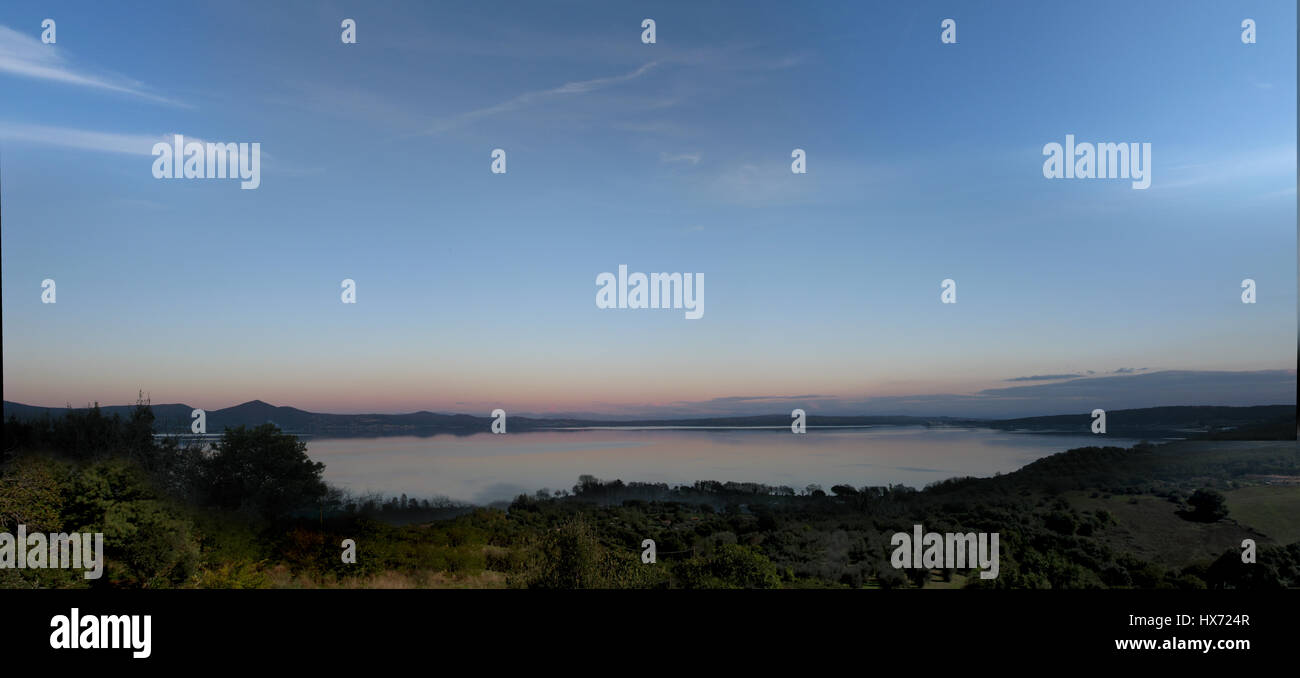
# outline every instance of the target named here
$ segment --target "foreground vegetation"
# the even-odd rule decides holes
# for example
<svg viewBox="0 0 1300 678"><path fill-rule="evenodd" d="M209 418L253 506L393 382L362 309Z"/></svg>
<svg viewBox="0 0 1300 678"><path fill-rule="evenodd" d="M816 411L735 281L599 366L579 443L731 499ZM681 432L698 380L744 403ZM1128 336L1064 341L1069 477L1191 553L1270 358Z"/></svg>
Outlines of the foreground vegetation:
<svg viewBox="0 0 1300 678"><path fill-rule="evenodd" d="M253 587L815 588L1267 588L1300 587L1300 474L1295 441L1200 441L1119 448L1082 448L1047 457L1003 477L950 479L919 490L903 487L790 488L708 481L678 487L582 477L571 490L518 497L506 510L466 506L439 499L352 497L326 485L302 442L269 426L230 429L207 449L154 441L152 410L142 401L127 417L105 416L97 409L33 421L7 420L0 469L0 532L25 524L29 532L104 532L106 563L104 578L89 582L76 570L0 570L0 587ZM998 532L1002 573L993 581L962 570L895 570L890 564L890 537L917 524L936 532ZM1241 563L1241 541L1248 538L1258 543L1258 563ZM654 539L658 562L643 564L641 543ZM344 563L342 543L350 538L356 545L356 563Z"/></svg>

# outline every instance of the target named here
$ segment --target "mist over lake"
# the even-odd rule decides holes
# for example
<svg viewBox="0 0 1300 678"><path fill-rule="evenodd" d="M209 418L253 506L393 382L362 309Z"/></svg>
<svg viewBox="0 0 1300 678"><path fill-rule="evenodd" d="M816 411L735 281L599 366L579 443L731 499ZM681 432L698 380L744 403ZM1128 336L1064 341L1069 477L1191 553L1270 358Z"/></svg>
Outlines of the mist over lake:
<svg viewBox="0 0 1300 678"><path fill-rule="evenodd" d="M799 436L783 430L586 429L493 434L308 439L308 456L326 464L325 480L355 493L374 492L423 498L437 495L479 504L512 499L520 493L571 488L583 473L607 480L686 484L699 480L754 482L800 490L813 482L823 487L903 484L919 488L935 481L958 476L986 476L1013 471L1041 457L1078 447L1133 444L1137 441L1109 436L1014 433L981 428L930 428L918 426L885 426L868 428L832 429L811 428Z"/></svg>

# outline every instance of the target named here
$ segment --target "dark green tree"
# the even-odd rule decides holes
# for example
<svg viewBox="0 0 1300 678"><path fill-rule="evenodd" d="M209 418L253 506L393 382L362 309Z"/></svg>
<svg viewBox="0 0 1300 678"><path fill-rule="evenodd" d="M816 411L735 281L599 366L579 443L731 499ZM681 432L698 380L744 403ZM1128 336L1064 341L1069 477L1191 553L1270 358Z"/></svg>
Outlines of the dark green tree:
<svg viewBox="0 0 1300 678"><path fill-rule="evenodd" d="M1191 515L1194 519L1207 522L1212 522L1222 519L1228 515L1226 500L1223 495L1216 491L1208 489L1199 489L1188 499L1188 503L1192 508Z"/></svg>
<svg viewBox="0 0 1300 678"><path fill-rule="evenodd" d="M206 482L208 503L223 508L244 511L269 519L282 517L297 509L313 508L328 495L327 487L321 477L325 464L311 461L306 452L306 444L294 436L280 432L274 425L265 424L251 429L242 426L224 431L222 439L214 444L201 475Z"/></svg>

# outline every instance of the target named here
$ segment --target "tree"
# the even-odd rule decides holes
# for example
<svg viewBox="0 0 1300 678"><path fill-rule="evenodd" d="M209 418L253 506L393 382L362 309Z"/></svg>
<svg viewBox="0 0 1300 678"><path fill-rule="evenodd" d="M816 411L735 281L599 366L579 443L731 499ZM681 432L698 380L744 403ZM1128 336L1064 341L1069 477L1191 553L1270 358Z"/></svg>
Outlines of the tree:
<svg viewBox="0 0 1300 678"><path fill-rule="evenodd" d="M1286 554L1285 550L1271 545L1263 545L1259 554L1259 563L1243 563L1241 559L1241 550L1229 549L1219 556L1209 567L1205 578L1210 589L1279 589L1287 587L1287 583L1278 570L1277 563L1285 564Z"/></svg>
<svg viewBox="0 0 1300 678"><path fill-rule="evenodd" d="M710 558L695 557L675 568L674 573L683 588L737 588L764 589L781 588L780 578L776 566L756 549L752 547L724 543L719 545Z"/></svg>
<svg viewBox="0 0 1300 678"><path fill-rule="evenodd" d="M128 452L138 458L145 456L151 456L155 449L153 438L155 417L152 411L150 401L140 390L137 400L126 423L125 440Z"/></svg>
<svg viewBox="0 0 1300 678"><path fill-rule="evenodd" d="M510 586L551 589L653 588L667 584L665 570L661 567L641 563L638 553L622 552L604 547L597 538L594 526L579 515L546 531L521 554L521 562L507 578Z"/></svg>
<svg viewBox="0 0 1300 678"><path fill-rule="evenodd" d="M61 527L60 513L62 506L57 470L53 462L32 457L18 459L11 468L0 468L0 531L15 533L17 525L22 524L31 532L55 531Z"/></svg>
<svg viewBox="0 0 1300 678"><path fill-rule="evenodd" d="M136 464L118 457L81 468L68 482L64 512L64 530L86 533L102 532L104 536L105 574L99 585L110 584L116 587L172 587L186 581L198 565L200 552L190 521L175 510L174 506L157 492L148 475Z"/></svg>
<svg viewBox="0 0 1300 678"><path fill-rule="evenodd" d="M835 485L830 489L837 496L854 496L860 494L856 489L849 485L843 484Z"/></svg>
<svg viewBox="0 0 1300 678"><path fill-rule="evenodd" d="M1197 520L1212 522L1222 519L1228 515L1228 510L1226 506L1226 500L1223 495L1216 491L1208 489L1199 489L1188 499L1188 503L1192 508L1191 517Z"/></svg>
<svg viewBox="0 0 1300 678"><path fill-rule="evenodd" d="M242 426L224 431L222 439L214 445L203 474L208 490L208 502L219 507L253 513L268 519L281 517L296 509L313 506L327 495L327 487L321 478L325 464L311 461L306 452L306 444L291 435L280 432L274 425L265 424L251 429Z"/></svg>
<svg viewBox="0 0 1300 678"><path fill-rule="evenodd" d="M600 486L600 481L593 476L588 474L583 474L579 476L578 484L573 487L573 494L576 496L582 496L584 493L593 492Z"/></svg>

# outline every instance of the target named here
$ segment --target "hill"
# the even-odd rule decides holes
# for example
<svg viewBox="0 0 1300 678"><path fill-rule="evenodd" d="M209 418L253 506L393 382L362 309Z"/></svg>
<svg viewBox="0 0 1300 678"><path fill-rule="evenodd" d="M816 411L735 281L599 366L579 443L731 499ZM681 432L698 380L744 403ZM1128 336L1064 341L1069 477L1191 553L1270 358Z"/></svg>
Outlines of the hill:
<svg viewBox="0 0 1300 678"><path fill-rule="evenodd" d="M474 434L490 430L492 417L422 411L404 414L339 414L319 413L253 400L238 405L206 412L208 432L219 432L226 427L255 426L271 422L285 432L333 437L399 435ZM1246 407L1208 406L1182 406L1107 411L1107 436L1154 439L1171 438L1295 440L1296 410L1290 404ZM1085 413L998 420L944 417L886 416L821 416L809 413L809 427L926 426L985 427L1010 431L1037 433L1090 433L1092 417ZM575 418L508 417L510 432L546 429L602 427L789 428L792 419L785 413L759 416L664 419L595 420ZM182 404L154 405L155 429L161 433L189 432L193 407ZM42 407L3 401L3 416L26 420L62 416L69 409ZM103 414L127 416L134 406L100 406Z"/></svg>
<svg viewBox="0 0 1300 678"><path fill-rule="evenodd" d="M1214 406L1176 406L1107 411L1106 416L1107 435L1134 438L1151 438L1174 437L1226 439L1296 439L1296 408L1292 404L1244 407ZM988 421L985 425L997 429L1015 431L1065 433L1090 433L1093 420L1090 413L1081 413Z"/></svg>

